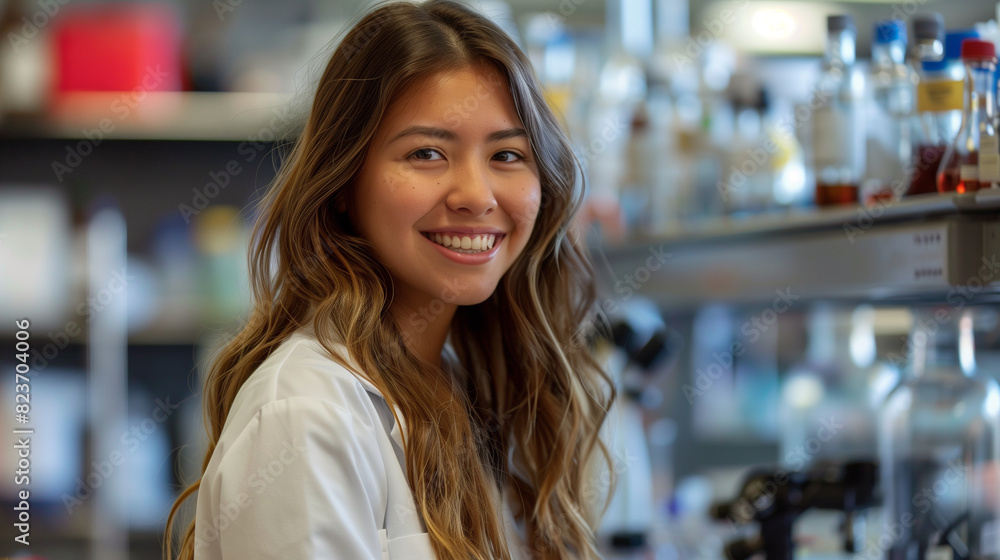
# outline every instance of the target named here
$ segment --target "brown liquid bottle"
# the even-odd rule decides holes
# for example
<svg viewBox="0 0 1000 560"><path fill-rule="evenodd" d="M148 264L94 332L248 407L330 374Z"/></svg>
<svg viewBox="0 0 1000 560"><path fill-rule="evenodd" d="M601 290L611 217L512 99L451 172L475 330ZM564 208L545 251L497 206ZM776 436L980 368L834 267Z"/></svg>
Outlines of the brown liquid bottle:
<svg viewBox="0 0 1000 560"><path fill-rule="evenodd" d="M859 201L859 189L857 184L825 184L818 181L815 194L815 204L818 206L829 206L856 203Z"/></svg>
<svg viewBox="0 0 1000 560"><path fill-rule="evenodd" d="M947 165L937 177L937 192L953 192L962 193L978 191L982 186L978 178L978 152L957 155L957 165Z"/></svg>
<svg viewBox="0 0 1000 560"><path fill-rule="evenodd" d="M933 193L939 192L937 182L937 173L942 159L947 149L946 145L923 145L914 146L912 165L913 172L907 195L913 195Z"/></svg>
<svg viewBox="0 0 1000 560"><path fill-rule="evenodd" d="M962 44L962 59L966 66L967 105L964 109L961 128L957 136L944 155L937 177L938 190L943 193L948 192L968 193L1000 183L1000 152L998 148L998 137L995 125L995 101L996 81L995 77L996 59L995 47L992 42L978 39L965 39Z"/></svg>
<svg viewBox="0 0 1000 560"><path fill-rule="evenodd" d="M815 199L816 206L855 204L859 201L860 174L864 167L864 129L859 118L861 88L856 87L857 78L862 77L854 71L856 37L857 31L852 17L848 15L832 15L827 18L828 38L822 73L816 86L812 117L812 142L813 168L816 176Z"/></svg>
<svg viewBox="0 0 1000 560"><path fill-rule="evenodd" d="M915 49L919 56L919 81L916 88L916 113L912 122L914 139L910 163L911 175L907 195L938 194L937 173L948 146L957 134L963 107L964 84L955 71L964 70L959 60L961 41L968 36L975 36L975 32L962 31L945 34L943 15L937 13L914 15L913 22Z"/></svg>

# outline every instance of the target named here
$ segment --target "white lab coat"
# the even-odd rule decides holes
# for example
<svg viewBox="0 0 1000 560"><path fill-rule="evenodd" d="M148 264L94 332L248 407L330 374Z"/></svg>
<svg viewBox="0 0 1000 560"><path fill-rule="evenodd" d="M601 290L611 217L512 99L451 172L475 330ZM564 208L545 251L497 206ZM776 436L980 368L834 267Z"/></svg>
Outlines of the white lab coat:
<svg viewBox="0 0 1000 560"><path fill-rule="evenodd" d="M309 327L302 328L284 341L247 380L237 394L218 443L204 473L197 498L194 560L319 560L436 560L425 526L416 509L405 473L401 434L405 427L397 425L383 397L371 383L359 377L328 357ZM515 524L505 501L502 512L513 559L523 559L523 530Z"/></svg>

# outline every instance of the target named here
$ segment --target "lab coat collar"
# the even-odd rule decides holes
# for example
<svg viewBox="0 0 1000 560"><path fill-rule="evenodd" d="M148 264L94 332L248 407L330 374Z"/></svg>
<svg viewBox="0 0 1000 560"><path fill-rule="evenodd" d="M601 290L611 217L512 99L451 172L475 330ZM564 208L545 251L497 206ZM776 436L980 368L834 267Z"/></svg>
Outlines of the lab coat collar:
<svg viewBox="0 0 1000 560"><path fill-rule="evenodd" d="M392 440L398 445L400 450L404 450L402 434L405 432L405 421L403 417L402 412L398 406L394 406L398 422L394 422L389 435ZM363 376L355 374L351 372L366 391L387 403L383 395L376 386ZM332 343L345 359L349 361L352 368L356 371L362 371L353 358L353 357L341 340L335 339ZM298 329L299 334L316 340L316 336L311 321Z"/></svg>
<svg viewBox="0 0 1000 560"><path fill-rule="evenodd" d="M405 420L399 407L394 405L395 412L399 422L394 422L390 434L391 439L398 445L400 450L404 450L402 435L405 431ZM454 375L454 365L458 363L458 357L451 344L450 334L443 348L444 355L442 362L447 372ZM361 385L371 394L387 402L377 387L367 379L360 375L354 375ZM333 343L356 371L362 371L353 358L342 341L334 339ZM315 339L316 336L311 322L308 322L297 330L300 334Z"/></svg>

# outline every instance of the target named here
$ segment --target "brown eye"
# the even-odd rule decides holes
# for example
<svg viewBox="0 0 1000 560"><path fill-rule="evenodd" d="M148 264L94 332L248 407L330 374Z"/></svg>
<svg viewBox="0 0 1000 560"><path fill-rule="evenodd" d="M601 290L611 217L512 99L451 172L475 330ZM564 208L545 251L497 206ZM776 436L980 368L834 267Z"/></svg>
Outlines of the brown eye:
<svg viewBox="0 0 1000 560"><path fill-rule="evenodd" d="M410 154L409 158L418 160L423 161L434 161L436 160L424 156L429 156L429 154L434 153L441 154L437 150L428 148L423 148L418 150L417 150Z"/></svg>
<svg viewBox="0 0 1000 560"><path fill-rule="evenodd" d="M517 153L509 150L505 150L497 153L496 155L507 154L514 156L519 159L524 159ZM518 160L514 160L508 158L499 161L506 163L512 163Z"/></svg>

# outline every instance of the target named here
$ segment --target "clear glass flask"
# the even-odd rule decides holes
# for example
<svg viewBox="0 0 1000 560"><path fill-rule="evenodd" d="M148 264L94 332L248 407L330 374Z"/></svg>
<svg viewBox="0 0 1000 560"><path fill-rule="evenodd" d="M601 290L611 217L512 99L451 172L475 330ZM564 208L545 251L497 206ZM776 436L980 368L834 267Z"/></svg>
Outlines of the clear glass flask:
<svg viewBox="0 0 1000 560"><path fill-rule="evenodd" d="M1000 183L1000 148L995 124L996 66L996 56L994 43L985 40L967 39L962 43L962 59L966 67L966 103L959 133L945 153L937 174L937 185L940 192L969 192L996 186Z"/></svg>
<svg viewBox="0 0 1000 560"><path fill-rule="evenodd" d="M994 379L976 372L972 309L941 308L916 309L908 343L910 373L887 397L880 411L879 446L884 513L883 528L878 547L888 560L979 560L1000 558L998 467L998 448L1000 439L1000 389ZM866 551L865 557L881 558L882 554L870 554Z"/></svg>

